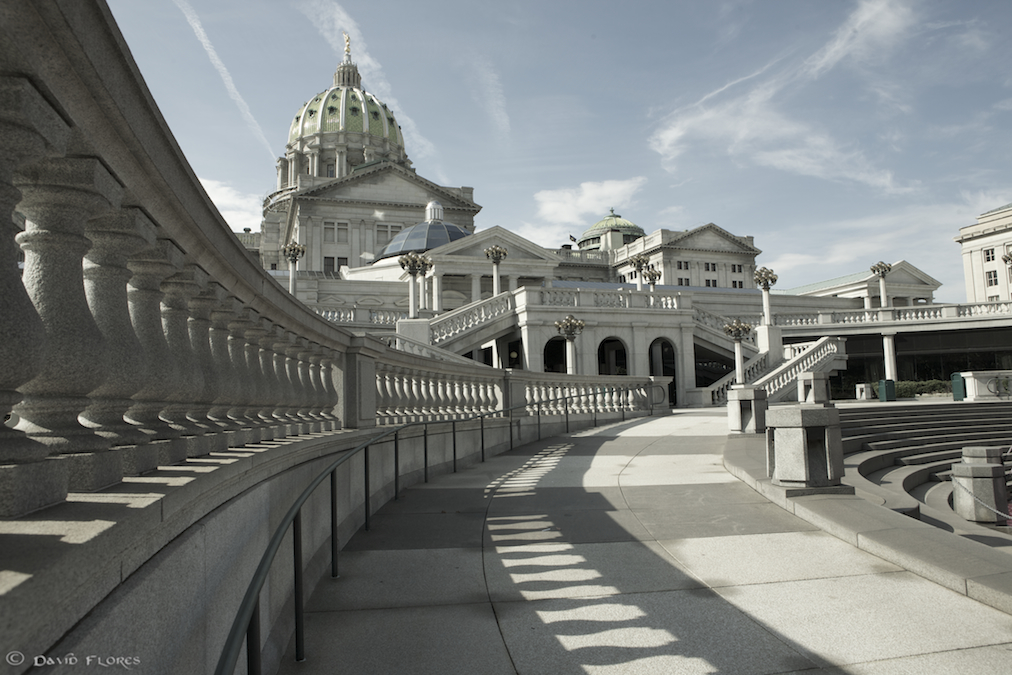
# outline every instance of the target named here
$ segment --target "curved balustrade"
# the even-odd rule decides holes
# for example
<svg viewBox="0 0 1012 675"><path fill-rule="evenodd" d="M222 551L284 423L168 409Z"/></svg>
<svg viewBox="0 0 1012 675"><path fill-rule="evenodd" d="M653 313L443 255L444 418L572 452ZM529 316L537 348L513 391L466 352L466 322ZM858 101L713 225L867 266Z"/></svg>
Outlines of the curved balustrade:
<svg viewBox="0 0 1012 675"><path fill-rule="evenodd" d="M574 289L558 289L553 288L549 289L543 289L539 290L540 300L540 305L549 306L572 307L578 306L578 300L579 292Z"/></svg>
<svg viewBox="0 0 1012 675"><path fill-rule="evenodd" d="M736 373L732 371L705 389L710 392L710 400L715 405L721 405L727 402L727 392L736 381ZM746 382L751 382L765 372L768 366L768 353L762 352L750 359L744 363L744 374Z"/></svg>

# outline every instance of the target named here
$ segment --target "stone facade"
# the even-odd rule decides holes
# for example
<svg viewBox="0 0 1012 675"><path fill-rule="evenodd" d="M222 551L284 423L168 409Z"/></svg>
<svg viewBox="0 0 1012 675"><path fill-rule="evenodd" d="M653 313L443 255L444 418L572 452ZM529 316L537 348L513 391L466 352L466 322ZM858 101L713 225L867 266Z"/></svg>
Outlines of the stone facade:
<svg viewBox="0 0 1012 675"><path fill-rule="evenodd" d="M976 224L960 228L959 236L954 239L961 246L967 302L995 302L1012 300L1012 285L1009 265L1003 261L1003 256L1012 252L1012 204L1008 204L979 215Z"/></svg>

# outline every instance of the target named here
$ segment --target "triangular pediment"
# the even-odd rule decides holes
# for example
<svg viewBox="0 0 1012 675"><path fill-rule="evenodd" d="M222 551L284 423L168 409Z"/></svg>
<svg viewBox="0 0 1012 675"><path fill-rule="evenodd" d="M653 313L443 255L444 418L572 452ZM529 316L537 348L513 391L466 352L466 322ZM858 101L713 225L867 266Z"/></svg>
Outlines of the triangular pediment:
<svg viewBox="0 0 1012 675"><path fill-rule="evenodd" d="M676 235L665 243L665 247L676 249L741 253L751 255L758 255L761 251L744 240L711 223L710 223Z"/></svg>
<svg viewBox="0 0 1012 675"><path fill-rule="evenodd" d="M422 208L433 199L439 201L445 209L462 209L476 214L482 208L453 189L440 186L392 162L381 162L374 165L352 173L345 177L333 179L329 182L296 192L293 196L297 198L378 204L388 203L403 206L418 206Z"/></svg>
<svg viewBox="0 0 1012 675"><path fill-rule="evenodd" d="M486 259L485 249L493 245L503 246L508 251L506 262L514 262L522 260L531 261L542 261L557 263L561 260L558 255L500 226L496 226L476 232L472 235L431 250L429 255Z"/></svg>

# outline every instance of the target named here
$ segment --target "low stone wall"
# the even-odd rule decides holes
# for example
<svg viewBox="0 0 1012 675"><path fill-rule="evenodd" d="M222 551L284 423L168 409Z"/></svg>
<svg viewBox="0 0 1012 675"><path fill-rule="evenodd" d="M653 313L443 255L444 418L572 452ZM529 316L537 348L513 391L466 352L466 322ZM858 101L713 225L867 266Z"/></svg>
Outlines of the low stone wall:
<svg viewBox="0 0 1012 675"><path fill-rule="evenodd" d="M0 641L26 656L24 663L8 672L23 673L37 660L74 658L82 665L88 657L129 659L136 671L189 674L213 671L238 607L274 529L305 486L340 455L378 433L378 429L337 431L303 435L219 452L160 469L99 492L73 495L66 504L2 525L21 534L16 567L33 573L6 585ZM273 672L287 648L294 629L291 536L290 532L261 595L262 650L265 672ZM330 490L325 481L303 508L303 536L307 594L330 571ZM365 521L362 453L338 468L339 539L342 547ZM492 457L517 446L539 438L538 417L486 418L484 432L486 457ZM370 447L370 507L374 512L394 496L393 437ZM422 427L414 426L399 433L400 489L424 480ZM428 423L429 477L453 471L453 422ZM456 421L457 468L462 469L481 461L481 422ZM566 431L563 416L542 416L539 428L542 439ZM594 426L594 414L572 414L568 422L571 431ZM596 414L597 424L622 420L622 412ZM626 411L628 419L647 414ZM244 656L237 671L246 672Z"/></svg>

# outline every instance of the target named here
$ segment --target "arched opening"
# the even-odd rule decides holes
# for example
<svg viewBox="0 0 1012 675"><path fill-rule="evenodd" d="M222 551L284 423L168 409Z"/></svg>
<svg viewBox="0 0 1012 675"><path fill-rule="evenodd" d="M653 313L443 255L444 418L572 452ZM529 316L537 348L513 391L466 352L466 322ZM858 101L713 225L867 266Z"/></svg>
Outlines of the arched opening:
<svg viewBox="0 0 1012 675"><path fill-rule="evenodd" d="M598 350L599 375L629 375L628 370L627 353L624 343L618 339L613 337L605 339L601 342Z"/></svg>
<svg viewBox="0 0 1012 675"><path fill-rule="evenodd" d="M562 337L557 336L552 338L546 343L543 354L544 372L567 373L566 354L566 340Z"/></svg>
<svg viewBox="0 0 1012 675"><path fill-rule="evenodd" d="M650 375L656 377L670 377L668 384L668 392L669 406L676 407L676 383L675 379L676 369L676 356L673 344L665 338L657 338L650 344L649 357Z"/></svg>

